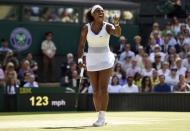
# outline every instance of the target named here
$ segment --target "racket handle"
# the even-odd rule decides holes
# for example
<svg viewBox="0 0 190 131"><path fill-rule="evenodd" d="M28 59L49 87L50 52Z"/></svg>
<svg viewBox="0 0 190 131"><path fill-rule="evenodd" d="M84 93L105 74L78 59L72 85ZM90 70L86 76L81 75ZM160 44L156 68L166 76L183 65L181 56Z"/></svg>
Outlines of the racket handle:
<svg viewBox="0 0 190 131"><path fill-rule="evenodd" d="M80 73L80 77L83 77L84 71L84 67L82 67Z"/></svg>

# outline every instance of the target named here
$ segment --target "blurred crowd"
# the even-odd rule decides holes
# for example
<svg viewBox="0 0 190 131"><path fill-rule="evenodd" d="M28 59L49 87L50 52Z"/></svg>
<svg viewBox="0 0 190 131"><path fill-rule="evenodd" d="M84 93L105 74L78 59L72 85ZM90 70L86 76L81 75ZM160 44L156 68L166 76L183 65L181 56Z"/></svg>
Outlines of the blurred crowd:
<svg viewBox="0 0 190 131"><path fill-rule="evenodd" d="M31 7L25 7L24 10L24 18L25 20L34 21L40 21L53 22L60 21L66 23L78 23L79 18L78 17L79 13L78 15L78 10L73 8L55 8L45 7L33 6Z"/></svg>
<svg viewBox="0 0 190 131"><path fill-rule="evenodd" d="M33 55L31 53L25 54L27 55L23 57L25 58L19 59L19 56L18 58L17 53L8 47L8 42L6 39L2 39L1 41L0 54L1 59L0 68L0 87L4 88L5 94L13 95L16 94L17 88L20 87L38 87L38 83L36 81L38 77L37 73L38 67L38 66L37 62L33 59Z"/></svg>
<svg viewBox="0 0 190 131"><path fill-rule="evenodd" d="M143 43L140 35L134 36L133 43L128 43L126 36L121 36L119 40L118 46L114 47L113 51L115 54L116 60L115 65L113 69L113 73L109 84L108 91L111 93L121 93L154 92L190 92L190 15L182 22L181 23L177 17L173 17L166 25L162 25L163 27L156 22L152 24L152 30L149 35L149 39L147 43ZM75 62L73 54L69 53L67 56L67 61L62 64L61 67L62 71L61 86L76 87L78 82L79 76L79 70L77 67L77 63ZM93 92L86 73L84 75L84 80L82 84L83 85L80 90L83 93L87 92L91 93Z"/></svg>
<svg viewBox="0 0 190 131"><path fill-rule="evenodd" d="M18 87L38 87L38 83L35 80L37 79L37 75L38 65L36 61L32 59L34 58L33 57L31 53L28 53L22 60L18 59L17 55L15 52L8 48L6 39L5 41L4 39L2 42L2 47L0 48L1 58L4 61L1 61L0 70L0 86L5 88L5 93L8 94L15 94Z"/></svg>
<svg viewBox="0 0 190 131"><path fill-rule="evenodd" d="M171 17L165 25L161 25L157 22L152 23L152 30L148 37L149 39L147 43L143 42L143 38L139 35L134 36L133 42L129 43L126 36L120 36L118 44L111 50L114 52L116 59L109 85L108 90L110 93L155 92L190 92L190 20L190 16L189 16L181 21L176 17ZM1 39L0 55L1 59L0 72L0 86L4 87L7 94L15 94L18 87L38 87L38 63L33 59L33 55L29 52L26 56L18 57L16 52L9 48L7 39ZM66 88L67 91L71 92L75 92L77 88L80 84L80 93L93 93L86 71L84 74L83 81L79 84L79 76L80 70L76 62L75 54L68 53L65 61L62 62L61 69L60 86ZM44 39L41 44L42 58L43 65L42 70L44 82L52 82L53 70L53 59L55 58L56 50L56 45L53 41L53 32L46 32L44 35Z"/></svg>
<svg viewBox="0 0 190 131"><path fill-rule="evenodd" d="M29 21L33 21L50 22L54 22L73 23L79 23L79 8L67 7L50 7L32 6L25 6L24 9L24 14L23 16L24 20ZM120 23L125 24L129 21L133 19L134 16L132 15L134 14L136 10L129 10L131 11L125 10L107 9L105 9L105 21L111 22L113 21L111 21L114 15L117 15L121 17L120 22ZM83 21L85 24L86 20L85 16L86 12L90 9L87 8L85 8L83 12Z"/></svg>

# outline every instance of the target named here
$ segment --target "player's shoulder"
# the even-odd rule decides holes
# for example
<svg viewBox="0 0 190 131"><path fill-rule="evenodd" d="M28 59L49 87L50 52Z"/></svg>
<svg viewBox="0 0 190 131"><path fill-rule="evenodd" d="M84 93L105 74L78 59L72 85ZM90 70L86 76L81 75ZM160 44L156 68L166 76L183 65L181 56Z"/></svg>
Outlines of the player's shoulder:
<svg viewBox="0 0 190 131"><path fill-rule="evenodd" d="M88 31L88 29L89 23L87 23L83 25L81 29L81 31L86 31L84 32Z"/></svg>
<svg viewBox="0 0 190 131"><path fill-rule="evenodd" d="M85 23L82 27L82 29L87 29L89 25L89 23Z"/></svg>

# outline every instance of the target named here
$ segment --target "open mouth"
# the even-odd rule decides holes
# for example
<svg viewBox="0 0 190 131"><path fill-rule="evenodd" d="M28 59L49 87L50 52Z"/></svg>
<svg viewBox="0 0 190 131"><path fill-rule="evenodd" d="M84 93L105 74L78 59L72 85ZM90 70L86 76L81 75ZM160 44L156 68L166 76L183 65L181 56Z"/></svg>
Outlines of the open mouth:
<svg viewBox="0 0 190 131"><path fill-rule="evenodd" d="M101 18L105 15L102 14L100 14L99 17Z"/></svg>

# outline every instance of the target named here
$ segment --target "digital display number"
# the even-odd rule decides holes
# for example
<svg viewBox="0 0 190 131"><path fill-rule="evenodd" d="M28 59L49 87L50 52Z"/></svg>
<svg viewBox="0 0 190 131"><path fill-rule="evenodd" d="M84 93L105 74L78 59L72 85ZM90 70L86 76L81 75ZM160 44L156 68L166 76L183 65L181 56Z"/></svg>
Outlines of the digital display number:
<svg viewBox="0 0 190 131"><path fill-rule="evenodd" d="M49 104L49 100L48 96L31 96L29 100L30 100L32 106L48 106Z"/></svg>

